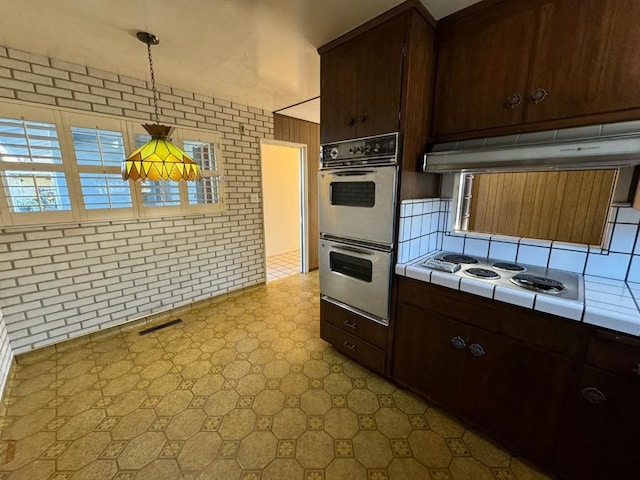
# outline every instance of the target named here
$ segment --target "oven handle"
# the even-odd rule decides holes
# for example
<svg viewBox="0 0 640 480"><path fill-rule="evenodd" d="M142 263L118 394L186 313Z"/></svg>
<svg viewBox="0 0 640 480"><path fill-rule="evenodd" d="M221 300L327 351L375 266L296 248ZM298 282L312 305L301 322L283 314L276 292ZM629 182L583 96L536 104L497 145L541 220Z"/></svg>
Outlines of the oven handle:
<svg viewBox="0 0 640 480"><path fill-rule="evenodd" d="M336 250L340 250L347 251L352 253L356 253L364 255L370 256L373 254L372 253L365 250L358 249L353 247L341 246L337 246L333 245L329 248Z"/></svg>
<svg viewBox="0 0 640 480"><path fill-rule="evenodd" d="M349 171L344 171L337 173L330 172L328 175L333 176L364 176L372 174L376 173L375 172L370 170L351 170Z"/></svg>

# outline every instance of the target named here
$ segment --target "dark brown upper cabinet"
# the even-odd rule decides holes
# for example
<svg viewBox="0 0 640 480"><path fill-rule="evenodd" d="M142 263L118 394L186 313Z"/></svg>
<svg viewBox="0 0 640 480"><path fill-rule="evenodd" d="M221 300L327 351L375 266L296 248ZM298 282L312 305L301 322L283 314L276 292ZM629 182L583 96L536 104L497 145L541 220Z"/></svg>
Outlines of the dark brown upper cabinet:
<svg viewBox="0 0 640 480"><path fill-rule="evenodd" d="M388 133L398 131L399 115L400 110L405 16L393 18L330 50L321 56L321 139L322 143Z"/></svg>
<svg viewBox="0 0 640 480"><path fill-rule="evenodd" d="M640 22L640 3L636 0L557 0L541 6L538 32L535 45L535 59L530 70L528 95L535 95L538 89L544 89L549 95L538 103L529 103L525 116L526 123L634 109L640 108Z"/></svg>
<svg viewBox="0 0 640 480"><path fill-rule="evenodd" d="M432 113L433 86L435 61L434 42L435 21L419 0L407 0L390 10L319 48L321 60L320 100L321 108L320 139L323 144L348 139L400 132L400 162L399 199L434 197L439 195L439 175L421 173L419 166L422 155L426 151Z"/></svg>
<svg viewBox="0 0 640 480"><path fill-rule="evenodd" d="M531 47L537 14L535 10L528 10L503 17L491 23L468 24L450 33L448 38L441 38L439 44L433 131L435 136L517 124L522 123Z"/></svg>
<svg viewBox="0 0 640 480"><path fill-rule="evenodd" d="M640 115L640 49L636 48L640 41L640 2L632 0L507 0L503 2L491 2L492 8L483 8L480 4L439 23L437 78L432 133L436 141L443 141L637 119Z"/></svg>

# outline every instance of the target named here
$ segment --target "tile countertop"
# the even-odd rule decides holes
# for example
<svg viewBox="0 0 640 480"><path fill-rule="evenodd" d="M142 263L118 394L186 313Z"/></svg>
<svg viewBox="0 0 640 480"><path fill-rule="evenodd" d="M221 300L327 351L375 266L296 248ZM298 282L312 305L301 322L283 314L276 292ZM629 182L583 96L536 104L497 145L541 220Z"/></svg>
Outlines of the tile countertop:
<svg viewBox="0 0 640 480"><path fill-rule="evenodd" d="M421 262L437 253L437 251L406 264L397 264L395 268L396 274L450 288L535 310L606 328L631 335L640 336L640 312L638 306L640 299L640 283L633 283L589 275L580 276L584 278L584 301L571 300L560 298L545 294L539 294L523 289L514 289L471 278L462 278L455 275L418 266Z"/></svg>

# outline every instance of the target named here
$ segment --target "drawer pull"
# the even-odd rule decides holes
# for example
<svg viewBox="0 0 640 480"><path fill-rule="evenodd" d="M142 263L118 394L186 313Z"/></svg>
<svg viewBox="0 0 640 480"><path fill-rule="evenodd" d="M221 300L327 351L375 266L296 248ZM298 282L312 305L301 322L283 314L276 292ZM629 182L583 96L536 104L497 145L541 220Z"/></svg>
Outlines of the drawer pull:
<svg viewBox="0 0 640 480"><path fill-rule="evenodd" d="M344 326L354 330L357 329L357 322L355 322L351 323L347 320L344 321Z"/></svg>
<svg viewBox="0 0 640 480"><path fill-rule="evenodd" d="M637 367L631 370L637 375L640 376L640 362Z"/></svg>
<svg viewBox="0 0 640 480"><path fill-rule="evenodd" d="M606 396L600 391L596 388L592 387L588 387L584 389L583 388L582 393L585 400L592 404L597 405L605 403L607 400Z"/></svg>
<svg viewBox="0 0 640 480"><path fill-rule="evenodd" d="M465 348L466 347L466 343L465 342L460 336L456 336L451 339L451 343L453 347L460 350Z"/></svg>
<svg viewBox="0 0 640 480"><path fill-rule="evenodd" d="M486 352L485 351L481 345L477 344L472 344L469 348L470 351L473 356L478 357L484 356Z"/></svg>
<svg viewBox="0 0 640 480"><path fill-rule="evenodd" d="M343 346L348 349L352 351L356 351L356 345L352 344L351 345L348 341L344 341Z"/></svg>

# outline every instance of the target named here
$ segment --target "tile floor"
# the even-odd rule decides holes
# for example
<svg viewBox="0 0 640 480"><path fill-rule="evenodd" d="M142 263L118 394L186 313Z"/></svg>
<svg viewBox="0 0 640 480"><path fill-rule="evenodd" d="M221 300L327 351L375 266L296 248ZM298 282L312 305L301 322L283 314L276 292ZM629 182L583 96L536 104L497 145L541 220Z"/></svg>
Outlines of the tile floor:
<svg viewBox="0 0 640 480"><path fill-rule="evenodd" d="M271 281L277 279L287 277L301 272L301 264L300 251L298 250L293 251L267 257L266 259L267 269L267 281Z"/></svg>
<svg viewBox="0 0 640 480"><path fill-rule="evenodd" d="M547 478L443 413L338 354L319 338L319 298L317 273L293 276L265 285L214 299L154 319L154 324L178 317L184 322L142 337L138 335L141 325L101 333L20 356L7 387L0 412L0 479L19 480L277 480L541 480Z"/></svg>

